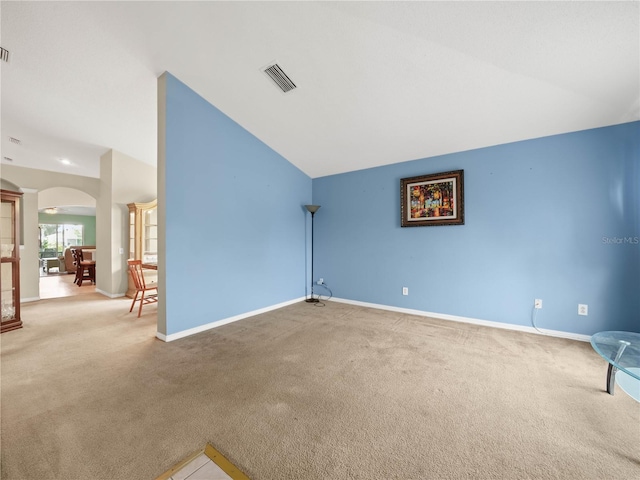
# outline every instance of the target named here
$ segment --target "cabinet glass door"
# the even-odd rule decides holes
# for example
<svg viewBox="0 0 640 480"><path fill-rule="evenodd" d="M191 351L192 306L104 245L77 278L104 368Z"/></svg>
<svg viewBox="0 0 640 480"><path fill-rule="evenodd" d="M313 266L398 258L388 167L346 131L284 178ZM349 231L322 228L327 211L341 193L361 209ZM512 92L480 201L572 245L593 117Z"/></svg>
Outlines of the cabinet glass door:
<svg viewBox="0 0 640 480"><path fill-rule="evenodd" d="M0 280L1 290L1 315L2 321L11 320L15 319L15 305L14 264L13 260L15 247L14 243L14 224L13 220L14 212L14 204L8 201L2 200L0 212L0 235L1 255L2 259Z"/></svg>
<svg viewBox="0 0 640 480"><path fill-rule="evenodd" d="M158 252L157 244L158 240L157 227L157 207L144 212L143 219L143 229L142 252L142 259L143 263L157 263L157 250Z"/></svg>
<svg viewBox="0 0 640 480"><path fill-rule="evenodd" d="M130 211L129 216L129 254L128 259L135 259L135 233L136 229L135 224L135 212Z"/></svg>
<svg viewBox="0 0 640 480"><path fill-rule="evenodd" d="M14 281L15 275L15 262L1 262L1 277L0 281L1 287L1 318L2 322L10 321L16 319L16 294Z"/></svg>
<svg viewBox="0 0 640 480"><path fill-rule="evenodd" d="M18 231L19 227L17 223L19 210L18 204L21 193L2 190L0 209L0 315L0 333L23 327L20 318L19 263L19 242Z"/></svg>

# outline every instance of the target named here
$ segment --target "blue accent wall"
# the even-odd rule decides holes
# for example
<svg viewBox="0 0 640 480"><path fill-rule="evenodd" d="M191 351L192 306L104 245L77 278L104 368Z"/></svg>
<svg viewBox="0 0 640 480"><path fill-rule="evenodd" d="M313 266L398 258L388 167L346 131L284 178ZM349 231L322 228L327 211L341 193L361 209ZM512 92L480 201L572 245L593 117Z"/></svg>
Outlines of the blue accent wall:
<svg viewBox="0 0 640 480"><path fill-rule="evenodd" d="M588 335L601 330L640 330L640 122L626 124L514 143L313 179L313 202L322 206L315 217L315 278L323 277L336 297L352 300L526 326L530 326L534 298L543 299L543 308L536 313L537 327ZM400 178L464 169L465 226L447 226L400 228ZM589 316L577 316L578 303L589 304ZM402 296L402 287L409 288L409 296Z"/></svg>
<svg viewBox="0 0 640 480"><path fill-rule="evenodd" d="M277 153L174 77L166 75L166 299L167 335L305 296L308 222L303 205L311 202L312 182L310 178Z"/></svg>

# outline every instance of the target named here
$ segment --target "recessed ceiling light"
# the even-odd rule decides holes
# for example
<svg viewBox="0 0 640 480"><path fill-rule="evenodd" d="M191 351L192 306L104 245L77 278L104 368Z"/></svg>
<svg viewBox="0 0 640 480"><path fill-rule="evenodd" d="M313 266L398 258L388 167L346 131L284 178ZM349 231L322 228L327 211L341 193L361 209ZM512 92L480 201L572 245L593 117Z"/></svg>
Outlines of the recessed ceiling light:
<svg viewBox="0 0 640 480"><path fill-rule="evenodd" d="M65 165L71 165L71 161L67 159L64 159L64 158L60 160L61 163Z"/></svg>
<svg viewBox="0 0 640 480"><path fill-rule="evenodd" d="M43 213L52 214L56 214L58 211L58 209L54 207L50 208L45 208L43 211Z"/></svg>

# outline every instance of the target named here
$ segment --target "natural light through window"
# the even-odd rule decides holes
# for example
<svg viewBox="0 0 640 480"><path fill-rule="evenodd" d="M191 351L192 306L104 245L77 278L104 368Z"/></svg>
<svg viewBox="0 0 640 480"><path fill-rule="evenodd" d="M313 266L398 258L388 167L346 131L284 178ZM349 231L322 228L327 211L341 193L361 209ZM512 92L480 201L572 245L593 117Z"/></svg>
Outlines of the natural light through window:
<svg viewBox="0 0 640 480"><path fill-rule="evenodd" d="M45 258L48 254L52 256L57 256L62 254L67 247L81 245L83 244L84 226L80 224L39 224L40 237L39 242L41 258Z"/></svg>

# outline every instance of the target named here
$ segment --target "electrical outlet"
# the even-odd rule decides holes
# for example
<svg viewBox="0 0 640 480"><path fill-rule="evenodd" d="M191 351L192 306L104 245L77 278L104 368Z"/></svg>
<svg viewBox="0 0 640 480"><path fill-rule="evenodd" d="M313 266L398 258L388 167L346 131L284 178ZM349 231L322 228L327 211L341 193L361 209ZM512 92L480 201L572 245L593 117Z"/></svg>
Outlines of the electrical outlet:
<svg viewBox="0 0 640 480"><path fill-rule="evenodd" d="M122 254L120 255L124 254L124 248L120 247L119 250L119 254Z"/></svg>
<svg viewBox="0 0 640 480"><path fill-rule="evenodd" d="M579 304L578 307L578 315L587 316L588 314L588 305L584 304Z"/></svg>
<svg viewBox="0 0 640 480"><path fill-rule="evenodd" d="M534 305L535 309L541 309L542 307L542 299L535 299L534 301Z"/></svg>
<svg viewBox="0 0 640 480"><path fill-rule="evenodd" d="M408 287L403 287L402 290L402 294L406 296L409 294L408 291Z"/></svg>
<svg viewBox="0 0 640 480"><path fill-rule="evenodd" d="M323 278L320 278L317 283L318 285L322 285L324 282Z"/></svg>

